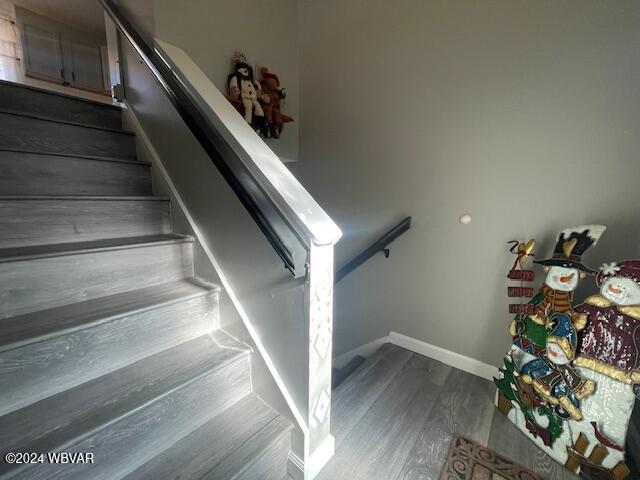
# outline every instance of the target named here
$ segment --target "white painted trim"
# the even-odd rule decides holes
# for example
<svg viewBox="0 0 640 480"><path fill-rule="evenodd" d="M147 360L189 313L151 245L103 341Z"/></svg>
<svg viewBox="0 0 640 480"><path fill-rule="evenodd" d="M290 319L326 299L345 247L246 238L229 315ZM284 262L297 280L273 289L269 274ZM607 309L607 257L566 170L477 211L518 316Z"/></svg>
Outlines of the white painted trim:
<svg viewBox="0 0 640 480"><path fill-rule="evenodd" d="M294 480L312 480L320 473L322 469L334 455L335 451L335 438L330 434L322 444L314 452L309 458L306 464L293 452L289 451L288 457L287 472L289 476Z"/></svg>
<svg viewBox="0 0 640 480"><path fill-rule="evenodd" d="M390 343L389 335L387 335L356 348L333 358L333 367L338 369L342 368L351 361L354 357L359 356L366 358L370 357L376 351L385 343Z"/></svg>
<svg viewBox="0 0 640 480"><path fill-rule="evenodd" d="M304 480L311 480L315 479L322 469L329 461L333 456L335 452L335 439L332 435L328 435L321 445L315 449L313 453L308 458L304 465Z"/></svg>
<svg viewBox="0 0 640 480"><path fill-rule="evenodd" d="M304 463L294 452L290 450L288 454L288 458L287 471L288 475L294 480L304 480Z"/></svg>
<svg viewBox="0 0 640 480"><path fill-rule="evenodd" d="M478 376L490 380L497 376L499 371L498 367L487 364L475 359L460 354L399 333L393 331L389 333L389 342L395 345L436 360L461 370Z"/></svg>

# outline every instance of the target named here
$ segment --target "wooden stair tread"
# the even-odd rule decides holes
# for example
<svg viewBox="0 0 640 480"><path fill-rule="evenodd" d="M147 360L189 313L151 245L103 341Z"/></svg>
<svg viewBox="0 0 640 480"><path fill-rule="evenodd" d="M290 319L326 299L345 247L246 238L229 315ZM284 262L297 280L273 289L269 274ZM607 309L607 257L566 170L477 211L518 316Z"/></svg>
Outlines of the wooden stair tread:
<svg viewBox="0 0 640 480"><path fill-rule="evenodd" d="M86 195L0 195L0 201L14 201L18 200L31 201L71 201L75 200L82 201L150 201L165 202L169 201L169 197L151 196L122 196Z"/></svg>
<svg viewBox="0 0 640 480"><path fill-rule="evenodd" d="M0 80L0 232L0 279L3 309L0 313L0 378L8 388L0 390L0 454L7 452L93 452L96 464L57 463L0 465L0 479L14 480L159 478L247 480L285 478L292 425L252 392L251 348L220 329L220 287L194 277L193 237L172 233L170 198L153 196L152 163L138 160L135 133L123 128L120 107Z"/></svg>
<svg viewBox="0 0 640 480"><path fill-rule="evenodd" d="M1 79L0 84L5 86L19 88L32 91L43 94L61 97L71 100L86 103L113 110L122 111L122 107L119 105L111 103L101 102L96 100L80 97L65 93L51 90L31 85L27 85L13 82L8 80Z"/></svg>
<svg viewBox="0 0 640 480"><path fill-rule="evenodd" d="M143 480L151 478L179 478L183 480L197 480L210 477L204 475L219 468L223 462L239 466L243 463L233 459L233 455L240 455L249 442L255 442L259 439L267 443L269 437L276 437L289 431L291 424L280 416L254 394L250 394L190 434L179 441L127 476L124 480ZM256 453L261 445L257 445L250 450ZM232 476L210 478L233 478ZM259 435L264 430L267 435Z"/></svg>
<svg viewBox="0 0 640 480"><path fill-rule="evenodd" d="M219 291L219 287L195 278L187 278L182 280L71 304L4 319L0 319L0 352L54 337L109 321L119 317L162 305L182 301L202 295L208 295Z"/></svg>
<svg viewBox="0 0 640 480"><path fill-rule="evenodd" d="M26 150L64 154L116 157L135 160L137 156L135 136L129 132L121 130L41 117L28 114L4 111L0 111L0 144L4 149L19 150Z"/></svg>
<svg viewBox="0 0 640 480"><path fill-rule="evenodd" d="M48 116L4 108L0 108L0 114L4 114L29 118L36 120L84 128L99 130L112 133L130 136L135 136L134 132L122 129L92 125L87 123L77 122L55 118Z"/></svg>
<svg viewBox="0 0 640 480"><path fill-rule="evenodd" d="M280 475L286 472L286 468L289 437L292 427L291 423L282 416L278 416L253 436L239 448L203 476L201 480L215 480L219 479L240 480L252 480L258 478L274 478L273 470L280 471ZM277 445L284 440L288 444L283 448ZM277 454L273 454L278 450L284 450Z"/></svg>
<svg viewBox="0 0 640 480"><path fill-rule="evenodd" d="M99 251L114 250L126 248L137 248L152 245L193 242L193 237L171 233L169 234L164 234L134 237L111 238L98 240L57 244L39 245L0 249L0 262L20 260L24 260L28 258L40 258L83 253Z"/></svg>
<svg viewBox="0 0 640 480"><path fill-rule="evenodd" d="M150 162L135 159L131 159L119 157L114 157L94 155L84 154L67 153L51 152L43 150L36 150L24 148L12 148L0 146L0 155L4 152L21 153L33 155L60 157L84 159L99 161L122 163L151 166Z"/></svg>
<svg viewBox="0 0 640 480"><path fill-rule="evenodd" d="M250 348L218 329L208 334L148 357L135 363L0 417L0 444L8 451L42 452L55 451L69 447L86 436L117 421L155 401L160 401L163 396L193 382L210 372L228 367L233 368L234 362L250 354ZM0 468L0 474L10 469L4 463Z"/></svg>

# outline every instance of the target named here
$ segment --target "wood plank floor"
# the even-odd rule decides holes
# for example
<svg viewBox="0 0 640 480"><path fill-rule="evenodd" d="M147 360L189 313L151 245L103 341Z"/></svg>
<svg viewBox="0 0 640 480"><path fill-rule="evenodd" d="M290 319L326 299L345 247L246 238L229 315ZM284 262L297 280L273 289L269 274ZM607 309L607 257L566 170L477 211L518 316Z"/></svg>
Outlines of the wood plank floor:
<svg viewBox="0 0 640 480"><path fill-rule="evenodd" d="M335 390L332 420L332 431L336 437L336 454L319 475L319 480L416 480L439 479L453 434L457 432L484 445L551 480L576 478L542 453L494 407L495 385L491 382L387 343Z"/></svg>

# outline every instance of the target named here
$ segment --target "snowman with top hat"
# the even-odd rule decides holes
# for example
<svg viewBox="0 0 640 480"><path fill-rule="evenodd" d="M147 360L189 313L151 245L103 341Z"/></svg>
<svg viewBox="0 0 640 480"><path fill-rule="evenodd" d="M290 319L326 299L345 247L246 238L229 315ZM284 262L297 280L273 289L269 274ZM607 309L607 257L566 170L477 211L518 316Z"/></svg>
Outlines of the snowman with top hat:
<svg viewBox="0 0 640 480"><path fill-rule="evenodd" d="M585 328L587 317L572 308L573 293L577 287L580 279L597 272L582 263L582 257L588 248L595 245L604 232L606 227L599 225L587 225L563 230L559 235L551 258L535 262L544 266L547 274L536 304L532 321L539 324L540 337L544 337L544 350L536 356L526 352L520 355L521 375L522 382L533 385L534 391L555 408L556 413L562 418L577 420L582 418L581 401L595 391L595 382L579 375L571 364L575 357L578 343L578 331Z"/></svg>
<svg viewBox="0 0 640 480"><path fill-rule="evenodd" d="M544 357L548 347L547 341L550 331L550 320L555 312L565 315L576 332L581 330L586 325L586 315L575 311L572 306L573 294L581 279L596 272L582 263L582 256L590 247L595 246L607 227L600 225L584 225L563 230L558 236L552 258L534 262L545 266L546 278L538 293L530 302L533 306L533 315L518 315L510 324L509 331L513 338L511 355L519 371L529 362ZM552 353L563 354L552 346Z"/></svg>

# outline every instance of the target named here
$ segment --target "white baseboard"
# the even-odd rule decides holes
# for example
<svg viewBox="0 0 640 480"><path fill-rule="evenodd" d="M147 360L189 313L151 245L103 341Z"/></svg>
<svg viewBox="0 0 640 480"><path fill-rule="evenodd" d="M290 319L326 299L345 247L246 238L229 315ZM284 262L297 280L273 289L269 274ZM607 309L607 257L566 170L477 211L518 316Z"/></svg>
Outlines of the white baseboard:
<svg viewBox="0 0 640 480"><path fill-rule="evenodd" d="M289 450L288 457L287 472L289 476L294 480L304 480L304 463L296 454Z"/></svg>
<svg viewBox="0 0 640 480"><path fill-rule="evenodd" d="M335 439L333 435L329 435L320 446L316 448L306 461L304 467L304 476L305 480L312 480L316 478L322 469L329 461L333 456L335 452Z"/></svg>
<svg viewBox="0 0 640 480"><path fill-rule="evenodd" d="M498 367L487 364L475 359L445 349L411 337L394 332L390 332L388 338L390 343L441 362L461 370L492 381L498 374Z"/></svg>
<svg viewBox="0 0 640 480"><path fill-rule="evenodd" d="M334 455L335 447L335 438L330 434L325 440L309 457L306 464L294 453L291 450L288 455L288 461L287 470L288 476L295 480L312 480L316 478L322 469Z"/></svg>
<svg viewBox="0 0 640 480"><path fill-rule="evenodd" d="M380 338L333 358L332 364L334 368L342 368L352 359L358 355L367 358L377 351L383 344L390 342L388 335Z"/></svg>
<svg viewBox="0 0 640 480"><path fill-rule="evenodd" d="M464 371L486 379L491 380L498 375L498 367L487 364L480 361L463 355L393 331L388 335L375 340L338 356L333 359L333 368L341 368L347 364L351 359L358 355L367 358L385 343L390 343L441 362Z"/></svg>

